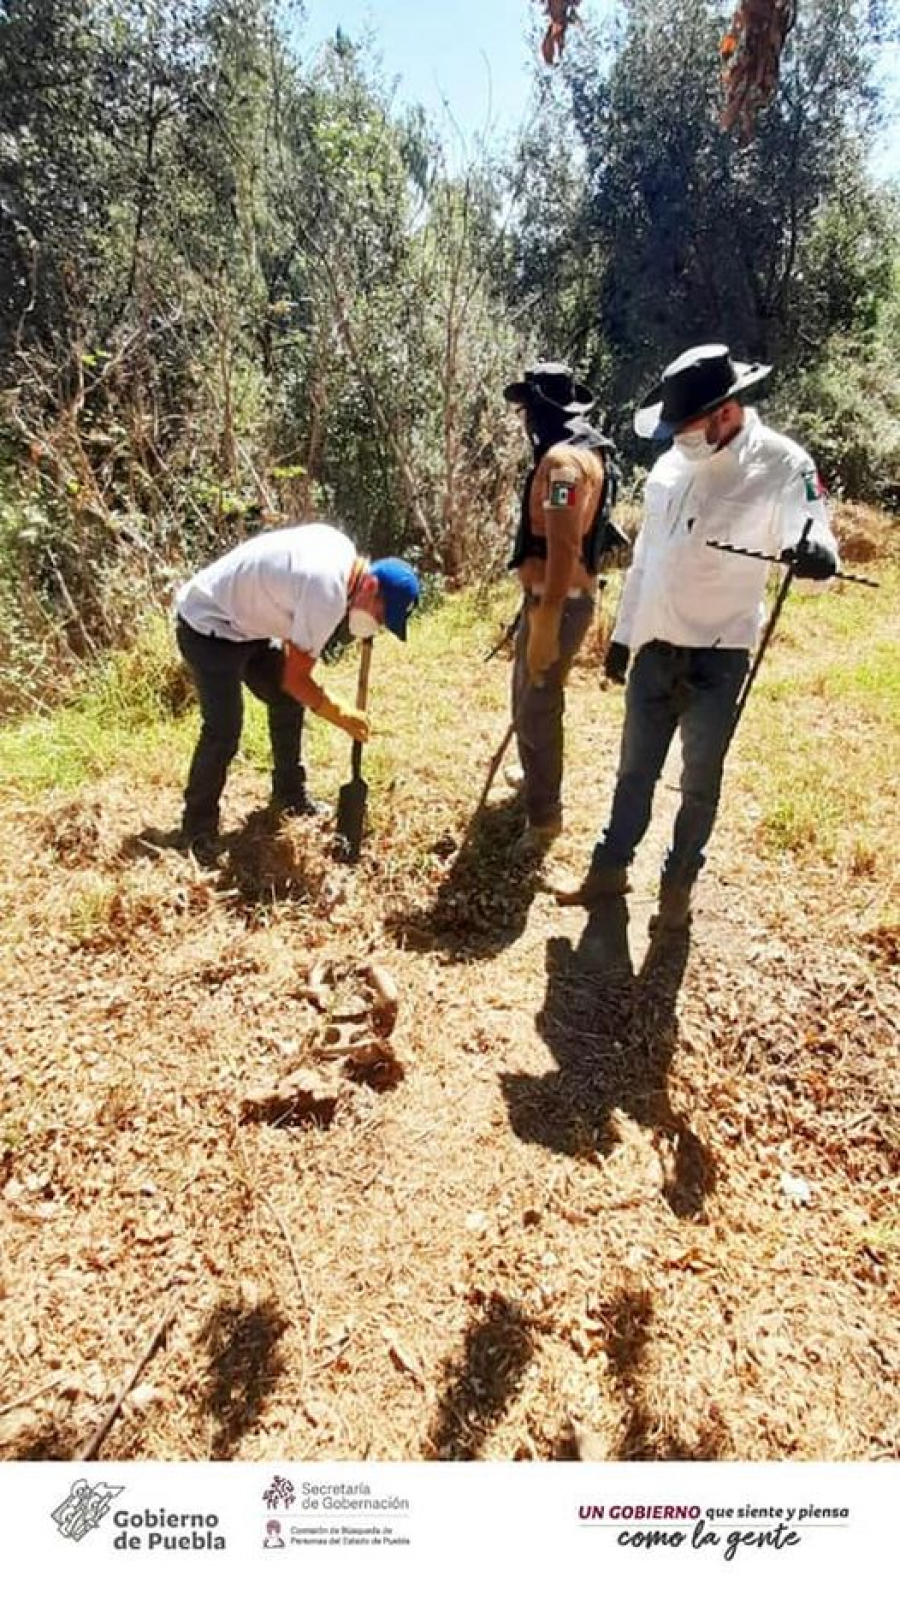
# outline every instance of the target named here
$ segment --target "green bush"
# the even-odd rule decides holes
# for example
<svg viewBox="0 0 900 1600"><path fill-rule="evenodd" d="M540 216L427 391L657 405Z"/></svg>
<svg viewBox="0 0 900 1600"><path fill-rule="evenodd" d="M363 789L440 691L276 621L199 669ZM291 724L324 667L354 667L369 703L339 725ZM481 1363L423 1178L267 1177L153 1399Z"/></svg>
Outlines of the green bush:
<svg viewBox="0 0 900 1600"><path fill-rule="evenodd" d="M839 334L827 342L820 362L798 376L785 378L776 389L766 416L808 447L830 492L895 509L900 505L900 371L887 339L877 333L866 341Z"/></svg>

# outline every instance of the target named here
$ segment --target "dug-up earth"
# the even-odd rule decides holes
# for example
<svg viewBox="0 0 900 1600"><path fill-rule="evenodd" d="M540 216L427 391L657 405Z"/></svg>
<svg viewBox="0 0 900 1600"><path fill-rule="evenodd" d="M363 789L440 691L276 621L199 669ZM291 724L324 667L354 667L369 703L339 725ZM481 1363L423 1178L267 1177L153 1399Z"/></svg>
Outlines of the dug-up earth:
<svg viewBox="0 0 900 1600"><path fill-rule="evenodd" d="M600 687L591 652L572 675L567 716L567 833L542 864L516 857L517 801L499 776L483 816L467 827L504 724L507 663L480 664L500 614L453 602L422 619L405 654L389 641L374 651L370 827L358 867L334 860L330 822L274 822L265 815L266 774L250 761L237 764L228 788L228 851L213 869L148 842L143 830L176 820L186 738L170 761L130 762L71 791L28 796L9 783L0 796L1 1009L0 1451L5 1459L78 1458L91 1448L114 1459L887 1459L900 1446L900 1107L898 1103L898 574L896 532L864 568L882 587L792 601L731 757L718 827L690 932L649 946L646 927L676 798L677 760L667 769L630 896L594 919L556 906L546 884L581 872L611 794L623 701ZM326 734L312 784L332 799L347 767L347 746ZM353 661L327 671L349 689Z"/></svg>

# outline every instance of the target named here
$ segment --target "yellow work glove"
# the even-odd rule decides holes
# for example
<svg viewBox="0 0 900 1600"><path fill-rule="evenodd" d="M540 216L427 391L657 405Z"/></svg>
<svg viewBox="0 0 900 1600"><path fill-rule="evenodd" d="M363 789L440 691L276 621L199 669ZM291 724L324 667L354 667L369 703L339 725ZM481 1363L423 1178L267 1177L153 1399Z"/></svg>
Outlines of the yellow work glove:
<svg viewBox="0 0 900 1600"><path fill-rule="evenodd" d="M559 658L559 629L561 614L561 606L540 603L528 611L528 634L526 648L526 660L528 676L532 683L537 683Z"/></svg>
<svg viewBox="0 0 900 1600"><path fill-rule="evenodd" d="M362 712L331 699L323 690L319 701L312 709L320 716L342 730L355 742L364 743L368 741L371 729L368 717Z"/></svg>

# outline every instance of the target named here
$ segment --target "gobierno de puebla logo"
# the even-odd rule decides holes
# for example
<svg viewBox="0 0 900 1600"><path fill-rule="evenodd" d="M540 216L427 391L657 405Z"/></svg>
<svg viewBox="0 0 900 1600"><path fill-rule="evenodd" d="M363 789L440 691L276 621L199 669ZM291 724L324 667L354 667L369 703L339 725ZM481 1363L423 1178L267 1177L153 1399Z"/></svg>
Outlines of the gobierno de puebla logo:
<svg viewBox="0 0 900 1600"><path fill-rule="evenodd" d="M220 1527L218 1514L202 1512L171 1512L162 1507L157 1510L146 1509L132 1512L122 1509L113 1513L112 1521L116 1530L112 1546L118 1550L176 1551L218 1551L226 1549L226 1538Z"/></svg>
<svg viewBox="0 0 900 1600"><path fill-rule="evenodd" d="M177 1551L216 1551L226 1549L226 1538L220 1528L218 1514L203 1512L175 1512L163 1508L134 1511L116 1509L110 1518L114 1528L113 1547L118 1550ZM92 1484L83 1478L74 1483L65 1499L51 1511L51 1516L63 1538L78 1542L94 1531L109 1514L114 1500L122 1494L124 1486L103 1482Z"/></svg>

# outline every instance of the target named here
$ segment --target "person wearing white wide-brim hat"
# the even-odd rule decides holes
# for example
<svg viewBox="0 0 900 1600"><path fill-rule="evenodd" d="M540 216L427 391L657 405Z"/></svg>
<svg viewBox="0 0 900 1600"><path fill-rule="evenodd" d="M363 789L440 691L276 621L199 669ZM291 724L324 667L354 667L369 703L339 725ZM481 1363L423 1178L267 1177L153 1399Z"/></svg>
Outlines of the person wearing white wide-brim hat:
<svg viewBox="0 0 900 1600"><path fill-rule="evenodd" d="M740 692L763 616L767 565L712 548L710 541L725 542L762 555L787 558L798 576L823 581L837 573L838 556L816 467L801 445L765 426L744 399L772 370L766 365L733 361L727 345L706 344L688 349L669 365L636 412L634 426L640 437L670 443L646 480L642 526L624 587L604 670L610 681L628 684L619 768L608 826L595 847L587 876L575 889L559 892L560 903L593 906L628 889L627 870L650 821L654 790L676 729L681 733L683 760L681 802L662 875L658 923L675 928L689 921L692 891L716 817L724 759Z"/></svg>

